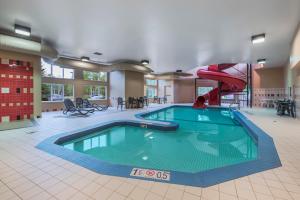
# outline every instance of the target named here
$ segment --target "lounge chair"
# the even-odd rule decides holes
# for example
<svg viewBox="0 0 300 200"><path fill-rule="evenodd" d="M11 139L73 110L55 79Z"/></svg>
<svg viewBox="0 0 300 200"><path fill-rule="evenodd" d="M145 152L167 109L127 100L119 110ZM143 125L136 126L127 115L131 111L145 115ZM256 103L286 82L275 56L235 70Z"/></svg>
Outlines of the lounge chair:
<svg viewBox="0 0 300 200"><path fill-rule="evenodd" d="M83 108L93 108L98 110L99 111L103 111L107 110L109 106L107 105L100 105L95 103L91 103L88 99L83 99Z"/></svg>
<svg viewBox="0 0 300 200"><path fill-rule="evenodd" d="M81 115L87 115L89 113L93 113L94 111L93 107L92 109L79 108L75 107L74 103L69 99L65 99L64 101L65 109L63 110L63 114L66 114L70 112L71 113L77 113Z"/></svg>
<svg viewBox="0 0 300 200"><path fill-rule="evenodd" d="M76 104L76 108L84 108L84 102L82 98L76 98L75 103L76 103L75 106Z"/></svg>

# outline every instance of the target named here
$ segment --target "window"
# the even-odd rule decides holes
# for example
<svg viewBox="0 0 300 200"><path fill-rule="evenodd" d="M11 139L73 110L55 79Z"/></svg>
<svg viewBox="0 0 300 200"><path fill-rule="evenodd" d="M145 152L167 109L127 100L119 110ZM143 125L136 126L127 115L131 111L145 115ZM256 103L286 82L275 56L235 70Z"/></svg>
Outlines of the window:
<svg viewBox="0 0 300 200"><path fill-rule="evenodd" d="M52 77L52 65L47 63L42 59L41 58L42 72L42 76L45 77Z"/></svg>
<svg viewBox="0 0 300 200"><path fill-rule="evenodd" d="M147 79L146 80L146 85L157 86L157 80Z"/></svg>
<svg viewBox="0 0 300 200"><path fill-rule="evenodd" d="M52 88L51 89L51 101L63 101L64 99L64 92L63 94L64 89L64 85L60 84L51 84Z"/></svg>
<svg viewBox="0 0 300 200"><path fill-rule="evenodd" d="M145 90L145 95L149 98L154 98L152 97L157 96L157 80L150 79L146 79L145 82L146 83Z"/></svg>
<svg viewBox="0 0 300 200"><path fill-rule="evenodd" d="M42 90L41 88L42 92L42 101L51 101L51 84L42 84Z"/></svg>
<svg viewBox="0 0 300 200"><path fill-rule="evenodd" d="M206 94L212 90L213 90L213 87L198 87L197 90L197 96L202 96Z"/></svg>
<svg viewBox="0 0 300 200"><path fill-rule="evenodd" d="M84 91L85 98L87 98L93 100L104 100L108 97L106 95L107 93L107 87L105 86L85 86Z"/></svg>
<svg viewBox="0 0 300 200"><path fill-rule="evenodd" d="M146 96L149 98L154 98L152 97L157 96L157 89L153 87L147 87L146 90Z"/></svg>
<svg viewBox="0 0 300 200"><path fill-rule="evenodd" d="M56 78L63 78L63 68L60 67L56 65L52 65L52 76Z"/></svg>
<svg viewBox="0 0 300 200"><path fill-rule="evenodd" d="M65 84L53 84L43 83L42 86L42 101L46 101L57 102L62 101L66 98L68 98L73 99L74 97L73 85L69 84L63 85Z"/></svg>
<svg viewBox="0 0 300 200"><path fill-rule="evenodd" d="M107 82L107 72L99 72L99 80L105 82Z"/></svg>
<svg viewBox="0 0 300 200"><path fill-rule="evenodd" d="M67 99L65 98L74 99L74 92L73 85L71 84L65 84L64 87L64 98Z"/></svg>
<svg viewBox="0 0 300 200"><path fill-rule="evenodd" d="M64 78L67 79L74 79L74 70L72 69L64 68Z"/></svg>
<svg viewBox="0 0 300 200"><path fill-rule="evenodd" d="M107 72L95 72L87 71L83 71L83 79L86 80L98 81L107 82Z"/></svg>
<svg viewBox="0 0 300 200"><path fill-rule="evenodd" d="M228 95L222 96L222 99L227 100L234 100L234 96L235 95L232 94Z"/></svg>
<svg viewBox="0 0 300 200"><path fill-rule="evenodd" d="M74 79L74 69L64 68L61 67L56 65L52 65L48 63L47 63L42 59L41 58L42 72L42 76L45 77L61 78L68 79Z"/></svg>

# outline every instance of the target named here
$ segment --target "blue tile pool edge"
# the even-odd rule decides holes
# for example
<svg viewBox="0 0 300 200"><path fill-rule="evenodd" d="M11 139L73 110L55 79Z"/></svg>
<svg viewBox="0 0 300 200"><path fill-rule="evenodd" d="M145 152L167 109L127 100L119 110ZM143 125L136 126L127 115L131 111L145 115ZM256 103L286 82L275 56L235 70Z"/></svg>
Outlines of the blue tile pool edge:
<svg viewBox="0 0 300 200"><path fill-rule="evenodd" d="M177 184L188 185L193 186L206 187L245 176L281 166L281 163L272 138L259 128L241 113L238 111L233 111L233 116L253 137L257 138L258 152L258 157L256 160L214 169L196 173L189 173L174 171L169 171L171 175L170 181L165 181L129 176L133 168L140 168L136 166L131 166L114 164L97 159L89 155L67 149L59 145L59 144L87 135L95 130L99 131L116 126L124 125L137 126L147 128L157 129L166 131L170 130L174 130L178 128L178 123L164 123L164 124L146 121L135 121L131 120L127 121L113 121L92 126L74 131L58 134L46 139L37 145L36 148L44 151L101 174L146 180L151 181L163 182ZM178 106L178 105L172 106L144 113L137 114L136 117L143 119L143 115L147 114Z"/></svg>

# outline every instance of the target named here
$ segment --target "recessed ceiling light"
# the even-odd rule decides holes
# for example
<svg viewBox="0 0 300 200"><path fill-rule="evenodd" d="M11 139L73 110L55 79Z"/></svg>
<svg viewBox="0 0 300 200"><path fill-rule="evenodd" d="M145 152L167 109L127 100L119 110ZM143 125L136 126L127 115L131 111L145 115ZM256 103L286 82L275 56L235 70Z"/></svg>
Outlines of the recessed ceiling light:
<svg viewBox="0 0 300 200"><path fill-rule="evenodd" d="M82 58L81 56L81 61L83 62L87 62L91 59L89 57L83 56Z"/></svg>
<svg viewBox="0 0 300 200"><path fill-rule="evenodd" d="M257 62L259 64L265 64L266 63L266 59L258 59Z"/></svg>
<svg viewBox="0 0 300 200"><path fill-rule="evenodd" d="M23 26L16 24L15 23L14 31L15 29L15 33L25 36L28 36L28 38L31 34L31 29L28 27Z"/></svg>
<svg viewBox="0 0 300 200"><path fill-rule="evenodd" d="M264 33L261 34L252 36L251 39L251 40L253 44L257 44L265 42L266 38L266 34Z"/></svg>
<svg viewBox="0 0 300 200"><path fill-rule="evenodd" d="M264 33L262 34L252 36L252 38L251 39L253 44L256 44L265 42L265 34Z"/></svg>
<svg viewBox="0 0 300 200"><path fill-rule="evenodd" d="M143 60L140 62L144 65L148 65L149 64L149 60Z"/></svg>
<svg viewBox="0 0 300 200"><path fill-rule="evenodd" d="M94 52L94 55L98 55L99 56L104 55L102 53L98 52Z"/></svg>

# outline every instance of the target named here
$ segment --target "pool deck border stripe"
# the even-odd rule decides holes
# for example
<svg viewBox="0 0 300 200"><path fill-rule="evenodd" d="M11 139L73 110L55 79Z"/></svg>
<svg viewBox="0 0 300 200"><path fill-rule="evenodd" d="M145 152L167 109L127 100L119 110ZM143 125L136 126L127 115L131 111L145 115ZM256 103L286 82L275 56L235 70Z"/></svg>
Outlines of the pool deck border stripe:
<svg viewBox="0 0 300 200"><path fill-rule="evenodd" d="M255 160L233 165L223 167L196 173L190 173L174 171L169 171L171 175L170 181L156 180L129 176L133 168L140 168L137 166L131 166L114 164L97 159L89 155L67 149L59 145L63 143L89 134L94 131L99 131L116 126L125 125L144 127L166 131L176 130L178 127L178 123L162 121L163 123L156 121L145 120L141 121L129 120L125 120L113 121L99 124L74 131L58 134L46 139L37 145L36 148L44 151L101 174L131 178L160 182L165 182L169 183L202 187L206 187L245 176L274 168L280 167L281 163L272 138L259 128L240 112L236 110L233 113L234 118L247 130L247 132L257 140L258 152L258 158ZM159 109L149 112L140 113L135 116L141 120L145 115L173 107L176 107L180 105L174 105L168 107ZM220 108L212 108L216 110Z"/></svg>

